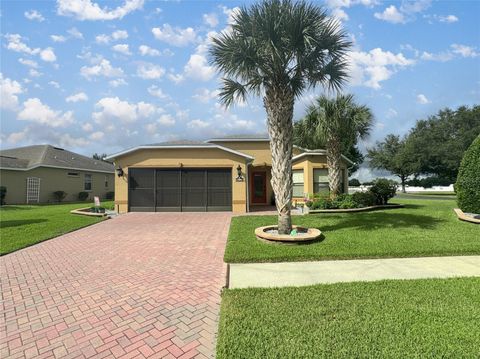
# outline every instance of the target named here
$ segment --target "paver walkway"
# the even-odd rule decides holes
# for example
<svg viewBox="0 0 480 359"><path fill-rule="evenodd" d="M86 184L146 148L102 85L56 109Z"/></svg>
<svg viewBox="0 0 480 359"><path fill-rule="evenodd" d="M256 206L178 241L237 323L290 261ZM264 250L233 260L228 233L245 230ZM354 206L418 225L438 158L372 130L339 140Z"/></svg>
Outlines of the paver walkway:
<svg viewBox="0 0 480 359"><path fill-rule="evenodd" d="M226 268L222 261L231 215L227 213L184 213L178 214L130 213L1 257L0 262L1 279L0 358L170 358L213 357L221 288L225 285Z"/></svg>
<svg viewBox="0 0 480 359"><path fill-rule="evenodd" d="M480 256L453 256L448 257L398 258L387 259L341 260L310 262L264 263L240 264L230 264L229 277L229 288L300 286L327 283L365 281L371 281L389 279L446 278L460 276L480 276Z"/></svg>

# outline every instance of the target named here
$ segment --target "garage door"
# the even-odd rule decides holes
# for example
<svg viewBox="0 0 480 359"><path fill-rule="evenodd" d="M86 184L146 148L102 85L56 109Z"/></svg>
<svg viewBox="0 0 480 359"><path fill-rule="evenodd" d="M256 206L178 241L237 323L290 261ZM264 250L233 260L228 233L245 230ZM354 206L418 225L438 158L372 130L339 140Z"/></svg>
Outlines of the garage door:
<svg viewBox="0 0 480 359"><path fill-rule="evenodd" d="M232 178L231 169L159 169L129 168L129 211L157 211L168 212L191 211L232 211Z"/></svg>

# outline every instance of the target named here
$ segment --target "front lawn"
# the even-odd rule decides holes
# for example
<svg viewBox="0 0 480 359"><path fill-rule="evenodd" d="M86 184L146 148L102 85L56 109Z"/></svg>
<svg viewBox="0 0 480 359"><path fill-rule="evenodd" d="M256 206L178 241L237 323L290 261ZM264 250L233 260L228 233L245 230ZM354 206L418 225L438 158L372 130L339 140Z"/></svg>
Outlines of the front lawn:
<svg viewBox="0 0 480 359"><path fill-rule="evenodd" d="M453 210L456 205L454 200L421 200L395 198L392 202L405 204L406 208L355 213L333 214L314 214L303 216L293 216L293 224L320 229L324 236L323 241L297 246L263 243L255 238L254 228L277 223L277 216L243 216L233 218L225 254L225 261L230 263L255 262L270 262L338 259L435 256L480 254L480 227L458 220Z"/></svg>
<svg viewBox="0 0 480 359"><path fill-rule="evenodd" d="M217 351L217 358L369 358L480 358L480 278L443 279L332 284L299 288L226 290L223 294Z"/></svg>
<svg viewBox="0 0 480 359"><path fill-rule="evenodd" d="M9 205L0 207L0 256L14 251L60 235L103 220L102 218L70 214L70 210L88 206L90 204L85 203L75 204L41 205ZM106 202L101 205L110 207L113 202Z"/></svg>

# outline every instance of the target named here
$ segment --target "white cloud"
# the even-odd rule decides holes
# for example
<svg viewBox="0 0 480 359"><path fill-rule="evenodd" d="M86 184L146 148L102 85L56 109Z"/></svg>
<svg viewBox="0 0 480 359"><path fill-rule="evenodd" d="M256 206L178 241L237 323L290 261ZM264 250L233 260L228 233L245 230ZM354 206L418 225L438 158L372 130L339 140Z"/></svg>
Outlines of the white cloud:
<svg viewBox="0 0 480 359"><path fill-rule="evenodd" d="M44 74L40 72L33 68L30 68L29 73L30 76L33 77L39 77Z"/></svg>
<svg viewBox="0 0 480 359"><path fill-rule="evenodd" d="M399 23L405 23L406 21L404 14L399 11L394 5L391 5L388 7L381 13L378 12L374 13L374 17L381 20L396 24Z"/></svg>
<svg viewBox="0 0 480 359"><path fill-rule="evenodd" d="M62 35L51 35L50 38L55 42L64 42L66 41L66 37Z"/></svg>
<svg viewBox="0 0 480 359"><path fill-rule="evenodd" d="M74 103L82 101L86 101L88 100L88 96L83 92L78 92L80 93L77 93L67 97L65 100L67 102L72 102Z"/></svg>
<svg viewBox="0 0 480 359"><path fill-rule="evenodd" d="M140 45L139 48L139 53L143 56L160 56L160 51L152 48L146 45Z"/></svg>
<svg viewBox="0 0 480 359"><path fill-rule="evenodd" d="M182 74L179 74L169 73L168 76L169 79L176 84L178 84L184 80L184 78Z"/></svg>
<svg viewBox="0 0 480 359"><path fill-rule="evenodd" d="M402 1L400 9L403 12L409 14L422 12L429 8L431 5L432 0L415 0L413 1Z"/></svg>
<svg viewBox="0 0 480 359"><path fill-rule="evenodd" d="M142 101L137 104L137 108L138 114L140 117L146 118L152 116L155 112L156 114L157 109L154 105L147 103L146 103Z"/></svg>
<svg viewBox="0 0 480 359"><path fill-rule="evenodd" d="M55 62L57 58L52 48L51 47L47 47L49 48L43 49L40 53L40 57L43 61L50 62Z"/></svg>
<svg viewBox="0 0 480 359"><path fill-rule="evenodd" d="M115 88L121 86L129 84L122 78L119 79L117 79L109 81L109 85Z"/></svg>
<svg viewBox="0 0 480 359"><path fill-rule="evenodd" d="M18 62L26 66L28 66L34 68L38 68L38 63L36 61L27 59L19 58Z"/></svg>
<svg viewBox="0 0 480 359"><path fill-rule="evenodd" d="M207 103L217 98L220 91L218 90L213 90L211 91L205 88L200 88L202 89L197 90L195 94L191 97L198 101L202 103Z"/></svg>
<svg viewBox="0 0 480 359"><path fill-rule="evenodd" d="M173 117L169 114L164 114L160 116L160 117L157 121L160 125L165 126L171 126L175 125L175 121Z"/></svg>
<svg viewBox="0 0 480 359"><path fill-rule="evenodd" d="M214 13L211 13L207 14L203 14L203 19L204 23L213 28L215 28L219 23L219 21L217 15Z"/></svg>
<svg viewBox="0 0 480 359"><path fill-rule="evenodd" d="M99 44L107 44L111 42L112 41L117 41L123 39L127 39L128 37L128 32L124 30L115 30L111 35L101 34L96 36L95 38L95 42Z"/></svg>
<svg viewBox="0 0 480 359"><path fill-rule="evenodd" d="M79 39L83 39L83 34L75 27L74 27L70 29L66 32L74 38Z"/></svg>
<svg viewBox="0 0 480 359"><path fill-rule="evenodd" d="M112 47L112 49L113 51L121 53L125 55L130 55L132 54L129 49L129 45L127 44L117 44Z"/></svg>
<svg viewBox="0 0 480 359"><path fill-rule="evenodd" d="M80 70L81 75L90 80L94 77L100 77L98 76L109 77L121 77L125 74L122 69L113 67L108 60L102 59L99 64L89 67L84 65Z"/></svg>
<svg viewBox="0 0 480 359"><path fill-rule="evenodd" d="M54 81L49 81L48 84L58 89L60 88L60 84L58 82Z"/></svg>
<svg viewBox="0 0 480 359"><path fill-rule="evenodd" d="M203 129L210 126L210 125L208 122L200 120L201 119L196 119L191 121L190 120L187 124L187 127L191 129Z"/></svg>
<svg viewBox="0 0 480 359"><path fill-rule="evenodd" d="M157 109L154 105L143 102L140 102L136 104L121 100L117 97L106 97L97 102L95 106L97 112L92 113L92 117L96 123L100 124L107 125L118 120L124 123L132 123L136 121L140 118L147 118L158 112Z"/></svg>
<svg viewBox="0 0 480 359"><path fill-rule="evenodd" d="M83 131L87 132L91 132L93 131L93 127L91 123L87 122L83 124L82 123L82 127L81 125Z"/></svg>
<svg viewBox="0 0 480 359"><path fill-rule="evenodd" d="M398 112L394 109L393 108L389 108L386 114L386 118L390 119L398 116Z"/></svg>
<svg viewBox="0 0 480 359"><path fill-rule="evenodd" d="M124 30L116 30L118 31L114 31L111 36L113 40L127 39L128 37L128 32Z"/></svg>
<svg viewBox="0 0 480 359"><path fill-rule="evenodd" d="M27 121L35 123L52 127L60 127L68 125L74 123L73 112L69 111L63 113L59 111L52 110L48 105L44 105L38 98L30 98L23 103L23 109L18 113L17 118L18 120Z"/></svg>
<svg viewBox="0 0 480 359"><path fill-rule="evenodd" d="M186 46L191 43L195 42L197 36L194 29L190 27L186 28L173 27L168 24L164 24L162 28L152 28L152 32L156 39L167 43L174 46L181 47Z"/></svg>
<svg viewBox="0 0 480 359"><path fill-rule="evenodd" d="M186 76L192 79L203 81L208 81L213 78L215 74L215 70L213 66L208 65L207 59L205 55L196 53L196 54L191 55L189 60L184 69L185 75Z"/></svg>
<svg viewBox="0 0 480 359"><path fill-rule="evenodd" d="M430 101L424 94L420 94L418 95L417 95L416 99L417 103L422 104L422 105L430 103Z"/></svg>
<svg viewBox="0 0 480 359"><path fill-rule="evenodd" d="M448 15L446 16L438 16L438 19L440 22L451 23L457 22L459 20L457 16L453 15Z"/></svg>
<svg viewBox="0 0 480 359"><path fill-rule="evenodd" d="M96 3L89 0L57 0L57 13L60 15L74 17L79 20L110 20L121 19L129 13L142 8L145 0L125 0L122 6L119 6L113 9L106 7L101 7Z"/></svg>
<svg viewBox="0 0 480 359"><path fill-rule="evenodd" d="M137 74L140 78L145 79L157 79L161 77L165 74L165 69L160 66L149 63L143 63L138 66L137 70Z"/></svg>
<svg viewBox="0 0 480 359"><path fill-rule="evenodd" d="M89 138L94 141L102 140L104 137L104 132L100 131L97 131L90 134Z"/></svg>
<svg viewBox="0 0 480 359"><path fill-rule="evenodd" d="M479 56L479 53L477 53L474 47L463 45L457 44L453 44L451 45L452 51L453 53L459 55L463 57L469 57L473 58Z"/></svg>
<svg viewBox="0 0 480 359"><path fill-rule="evenodd" d="M12 110L16 110L18 105L18 95L24 92L22 87L18 81L12 80L8 78L4 78L2 73L0 71L0 108L5 109Z"/></svg>
<svg viewBox="0 0 480 359"><path fill-rule="evenodd" d="M149 87L148 88L147 90L149 94L160 99L167 99L169 96L164 93L163 92L158 86L154 85L153 85Z"/></svg>
<svg viewBox="0 0 480 359"><path fill-rule="evenodd" d="M349 19L349 17L347 13L341 8L334 8L331 13L333 17L340 21L348 21Z"/></svg>
<svg viewBox="0 0 480 359"><path fill-rule="evenodd" d="M40 12L39 12L35 10L32 10L24 12L24 16L28 19L31 20L35 20L41 22L43 22L45 19Z"/></svg>
<svg viewBox="0 0 480 359"><path fill-rule="evenodd" d="M6 34L5 37L7 40L7 49L17 52L21 52L26 53L31 55L35 55L39 53L40 49L38 48L32 49L22 42L22 36L18 34Z"/></svg>
<svg viewBox="0 0 480 359"><path fill-rule="evenodd" d="M110 36L104 34L100 34L95 37L95 42L99 44L108 44L110 41Z"/></svg>

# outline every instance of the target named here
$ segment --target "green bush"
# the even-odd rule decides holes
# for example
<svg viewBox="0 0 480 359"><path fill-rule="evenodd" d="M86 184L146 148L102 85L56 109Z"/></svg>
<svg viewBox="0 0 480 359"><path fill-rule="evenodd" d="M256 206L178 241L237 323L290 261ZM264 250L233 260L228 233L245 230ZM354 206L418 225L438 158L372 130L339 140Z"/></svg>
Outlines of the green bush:
<svg viewBox="0 0 480 359"><path fill-rule="evenodd" d="M467 150L464 155L460 166L456 184L455 187L458 205L462 211L470 213L480 213L480 135L473 142Z"/></svg>
<svg viewBox="0 0 480 359"><path fill-rule="evenodd" d="M353 187L357 187L361 186L361 184L359 180L355 178L349 180L348 185Z"/></svg>
<svg viewBox="0 0 480 359"><path fill-rule="evenodd" d="M397 185L395 181L383 178L379 178L374 181L372 186L370 190L375 196L377 205L386 205L388 202L388 200L394 197L396 193Z"/></svg>
<svg viewBox="0 0 480 359"><path fill-rule="evenodd" d="M56 201L59 202L60 202L66 197L67 193L63 191L56 191L52 193L54 194L53 195Z"/></svg>
<svg viewBox="0 0 480 359"><path fill-rule="evenodd" d="M4 205L5 203L5 199L7 191L7 188L4 186L0 186L0 205Z"/></svg>
<svg viewBox="0 0 480 359"><path fill-rule="evenodd" d="M106 200L113 200L114 198L114 192L112 191L110 191L106 193Z"/></svg>
<svg viewBox="0 0 480 359"><path fill-rule="evenodd" d="M87 192L82 192L84 191L80 192L79 191L78 198L80 201L84 201L89 197L89 193Z"/></svg>
<svg viewBox="0 0 480 359"><path fill-rule="evenodd" d="M346 194L341 194L333 199L326 195L322 196L318 196L312 201L307 201L306 205L312 210L323 209L342 209L357 208L358 204L354 201L352 195Z"/></svg>
<svg viewBox="0 0 480 359"><path fill-rule="evenodd" d="M376 203L376 197L374 193L370 191L365 191L367 192L356 192L352 194L352 198L355 203L357 203L358 207L365 207L374 206Z"/></svg>

